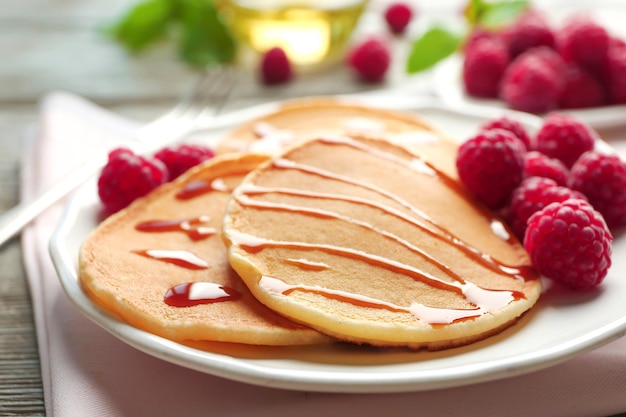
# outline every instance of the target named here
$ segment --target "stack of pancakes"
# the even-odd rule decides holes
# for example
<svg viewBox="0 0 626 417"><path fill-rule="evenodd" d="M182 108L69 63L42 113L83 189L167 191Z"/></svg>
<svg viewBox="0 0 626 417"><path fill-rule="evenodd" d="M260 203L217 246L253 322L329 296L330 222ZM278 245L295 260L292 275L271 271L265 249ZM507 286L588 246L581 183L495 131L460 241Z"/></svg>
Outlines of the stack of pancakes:
<svg viewBox="0 0 626 417"><path fill-rule="evenodd" d="M221 143L218 156L165 185L102 222L85 241L80 251L80 278L83 288L97 303L137 327L176 341L217 341L259 345L298 345L343 341L380 346L439 349L467 344L499 332L512 324L535 304L542 288L526 252L497 217L477 204L459 183L453 168L457 145L413 115L327 100L308 100L289 105L275 113L236 128Z"/></svg>

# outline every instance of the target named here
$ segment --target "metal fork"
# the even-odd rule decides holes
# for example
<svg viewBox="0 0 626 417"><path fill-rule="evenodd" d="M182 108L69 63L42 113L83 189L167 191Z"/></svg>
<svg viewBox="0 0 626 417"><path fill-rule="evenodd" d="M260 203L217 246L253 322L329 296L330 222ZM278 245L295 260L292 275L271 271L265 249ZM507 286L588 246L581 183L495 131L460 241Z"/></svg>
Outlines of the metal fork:
<svg viewBox="0 0 626 417"><path fill-rule="evenodd" d="M139 129L132 143L137 149L146 148L155 149L180 140L193 131L200 121L205 127L209 118L217 115L226 103L236 83L237 77L235 68L225 66L207 70L198 78L189 91L170 111ZM0 215L0 247L45 210L60 200L100 170L107 162L107 155L101 155L95 159L87 161L80 167L47 190L31 199L22 202Z"/></svg>

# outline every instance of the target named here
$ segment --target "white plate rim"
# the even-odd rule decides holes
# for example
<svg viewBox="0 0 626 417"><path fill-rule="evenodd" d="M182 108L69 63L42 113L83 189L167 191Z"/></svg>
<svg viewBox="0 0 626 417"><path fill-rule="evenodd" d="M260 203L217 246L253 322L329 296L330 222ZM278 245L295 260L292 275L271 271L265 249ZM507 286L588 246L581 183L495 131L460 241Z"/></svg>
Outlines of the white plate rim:
<svg viewBox="0 0 626 417"><path fill-rule="evenodd" d="M516 376L555 365L617 339L626 334L626 315L618 317L589 332L555 345L512 358L490 361L486 363L469 363L447 369L421 370L406 372L378 372L376 367L362 367L355 372L335 372L268 367L262 363L188 347L130 326L102 310L89 299L80 288L73 257L77 254L68 252L66 242L70 237L77 217L81 209L81 193L94 182L88 182L70 198L64 209L62 217L50 240L50 254L64 290L71 301L85 316L124 342L146 353L169 362L210 374L238 381L267 387L324 392L359 393L407 392L445 388L482 382ZM483 118L512 113L524 120L528 125L537 127L540 119L534 116L508 110L477 106L465 107L461 110L434 100L381 95L374 95L357 98L361 103L403 110L422 110L431 109L465 117L479 117ZM213 128L222 128L274 110L282 104L278 102L260 105L222 116L212 124ZM339 99L355 100L354 96L343 96Z"/></svg>

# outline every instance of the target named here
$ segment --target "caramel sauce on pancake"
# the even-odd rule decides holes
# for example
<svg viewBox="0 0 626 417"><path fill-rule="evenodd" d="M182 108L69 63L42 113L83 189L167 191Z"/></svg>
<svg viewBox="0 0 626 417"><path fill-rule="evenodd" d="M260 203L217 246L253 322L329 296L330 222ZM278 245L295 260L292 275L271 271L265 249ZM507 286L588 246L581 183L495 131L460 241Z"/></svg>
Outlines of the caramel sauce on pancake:
<svg viewBox="0 0 626 417"><path fill-rule="evenodd" d="M330 136L310 140L295 146L256 169L235 190L228 206L223 229L231 263L257 298L270 308L291 319L343 340L376 345L438 348L461 345L486 337L513 323L534 304L540 293L540 283L522 246L513 238L502 221L479 205L447 170L455 153L443 152L418 153L387 141L365 137ZM455 145L443 139L431 146L448 150Z"/></svg>
<svg viewBox="0 0 626 417"><path fill-rule="evenodd" d="M86 293L102 306L137 327L176 341L215 341L262 345L296 345L328 342L330 339L309 328L286 319L258 302L229 265L221 236L222 217L231 192L249 172L268 157L253 154L220 156L192 169L172 182L162 186L101 223L81 246L79 265L79 280Z"/></svg>

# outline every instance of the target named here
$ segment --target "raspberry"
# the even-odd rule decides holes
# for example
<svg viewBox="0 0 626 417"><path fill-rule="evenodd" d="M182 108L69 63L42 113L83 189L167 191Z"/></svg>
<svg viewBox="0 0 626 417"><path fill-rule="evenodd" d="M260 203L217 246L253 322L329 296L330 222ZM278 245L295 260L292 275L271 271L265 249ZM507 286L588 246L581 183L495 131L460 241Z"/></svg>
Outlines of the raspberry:
<svg viewBox="0 0 626 417"><path fill-rule="evenodd" d="M542 48L536 48L523 53L514 60L507 69L503 77L500 95L510 108L531 113L543 113L555 109L564 87L561 74L555 68L559 67L560 60L555 52Z"/></svg>
<svg viewBox="0 0 626 417"><path fill-rule="evenodd" d="M583 67L589 69L596 68L601 65L607 54L610 42L610 38L605 28L586 16L577 16L568 21L558 34L558 49L562 57L567 61L572 61L577 63Z"/></svg>
<svg viewBox="0 0 626 417"><path fill-rule="evenodd" d="M380 40L373 38L365 41L359 44L352 49L348 55L348 63L355 71L363 81L374 83L382 81L390 64L390 53L387 46Z"/></svg>
<svg viewBox="0 0 626 417"><path fill-rule="evenodd" d="M412 18L413 14L413 10L407 4L403 3L392 3L387 9L384 16L387 24L392 33L399 34L403 33L410 22Z"/></svg>
<svg viewBox="0 0 626 417"><path fill-rule="evenodd" d="M103 169L98 180L98 193L107 214L111 214L124 208L137 198L146 194L169 180L167 168L160 160L146 158L135 154L130 150L125 148L118 148L109 153L107 165Z"/></svg>
<svg viewBox="0 0 626 417"><path fill-rule="evenodd" d="M288 82L292 76L292 68L289 60L283 49L275 47L268 50L263 56L261 62L261 73L263 82L267 85L274 85Z"/></svg>
<svg viewBox="0 0 626 417"><path fill-rule="evenodd" d="M615 230L626 225L626 163L617 156L604 154L596 151L589 151L582 155L574 165L571 172L570 187L586 195L593 207L601 213L611 230Z"/></svg>
<svg viewBox="0 0 626 417"><path fill-rule="evenodd" d="M525 154L524 163L524 178L539 177L544 178L548 178L554 181L559 185L568 187L570 174L568 169L560 160L549 157L537 151L531 151Z"/></svg>
<svg viewBox="0 0 626 417"><path fill-rule="evenodd" d="M459 149L456 161L458 173L461 180L474 195L487 206L493 209L501 208L507 204L511 193L522 180L524 146L512 133L499 129L493 129L488 131L483 131L462 144Z"/></svg>
<svg viewBox="0 0 626 417"><path fill-rule="evenodd" d="M554 202L561 202L571 198L578 198L586 200L585 196L580 193L559 185L554 181L548 178L532 177L522 181L522 182L512 193L510 206L508 212L508 223L514 233L521 241L524 237L528 218L533 214Z"/></svg>
<svg viewBox="0 0 626 417"><path fill-rule="evenodd" d="M480 130L489 130L497 128L509 131L521 141L524 145L526 149L531 149L531 143L530 138L526 130L522 124L518 121L508 117L504 116L499 118L489 121L482 126Z"/></svg>
<svg viewBox="0 0 626 417"><path fill-rule="evenodd" d="M463 45L463 50L467 50L473 47L474 44L479 41L485 39L499 40L499 35L491 31L485 29L479 26L475 26L469 34L465 41Z"/></svg>
<svg viewBox="0 0 626 417"><path fill-rule="evenodd" d="M569 109L593 107L602 105L605 101L605 95L603 87L591 74L576 64L571 63L564 73L565 87L559 101L560 108Z"/></svg>
<svg viewBox="0 0 626 417"><path fill-rule="evenodd" d="M498 96L501 80L509 63L508 52L504 43L495 38L486 37L481 39L476 40L466 49L462 72L465 89L468 94L475 97L490 98L494 98Z"/></svg>
<svg viewBox="0 0 626 417"><path fill-rule="evenodd" d="M615 46L617 47L613 48L612 47L607 59L605 66L607 89L609 93L609 99L611 103L618 104L622 104L626 103L626 47Z"/></svg>
<svg viewBox="0 0 626 417"><path fill-rule="evenodd" d="M211 149L203 146L190 144L185 144L176 146L163 148L153 156L164 163L168 169L170 180L177 178L181 174L190 168L202 162L211 158L215 155Z"/></svg>
<svg viewBox="0 0 626 417"><path fill-rule="evenodd" d="M576 290L585 290L590 289L601 283L605 277L611 264L611 247L612 237L602 217L589 203L579 199L569 199L565 201L552 203L532 215L528 220L528 225L523 244L530 255L534 267L546 277L566 285Z"/></svg>
<svg viewBox="0 0 626 417"><path fill-rule="evenodd" d="M530 49L536 47L545 46L551 48L555 48L555 36L552 29L542 15L538 13L527 13L506 29L503 35L506 41L510 55L513 58Z"/></svg>
<svg viewBox="0 0 626 417"><path fill-rule="evenodd" d="M538 132L535 139L535 150L541 152L550 157L561 160L569 169L578 158L583 153L594 148L596 134L587 125L571 116L556 113L552 113L546 117L542 126Z"/></svg>

